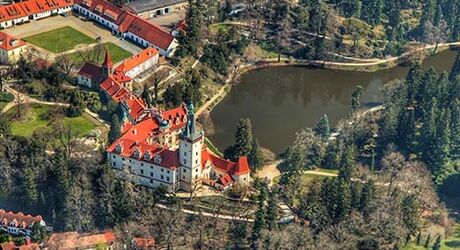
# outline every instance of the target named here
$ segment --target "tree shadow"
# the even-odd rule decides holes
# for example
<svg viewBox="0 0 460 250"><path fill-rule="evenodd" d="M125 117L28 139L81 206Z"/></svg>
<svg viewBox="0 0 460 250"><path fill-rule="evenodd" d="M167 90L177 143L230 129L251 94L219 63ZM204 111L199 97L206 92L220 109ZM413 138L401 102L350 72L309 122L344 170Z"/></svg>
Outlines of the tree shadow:
<svg viewBox="0 0 460 250"><path fill-rule="evenodd" d="M444 243L447 247L454 248L460 248L460 240L454 240L452 241L447 241Z"/></svg>

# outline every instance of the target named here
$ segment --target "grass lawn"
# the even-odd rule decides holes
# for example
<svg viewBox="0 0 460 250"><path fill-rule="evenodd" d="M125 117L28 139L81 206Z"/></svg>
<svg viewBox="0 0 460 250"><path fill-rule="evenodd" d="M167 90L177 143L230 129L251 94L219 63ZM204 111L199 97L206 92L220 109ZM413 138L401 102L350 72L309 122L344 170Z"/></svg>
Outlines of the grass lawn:
<svg viewBox="0 0 460 250"><path fill-rule="evenodd" d="M210 30L213 34L217 35L219 31L221 31L225 33L231 28L231 26L230 24L226 24L218 23L219 24L214 24L210 26Z"/></svg>
<svg viewBox="0 0 460 250"><path fill-rule="evenodd" d="M446 239L442 239L441 244L441 250L449 250L460 249L460 224L455 225L455 231L453 236L449 237ZM432 236L431 241L431 243L427 249L423 246L419 246L418 246L414 244L409 245L403 248L403 250L431 250L433 245L436 238L436 236ZM424 238L422 235L422 241L421 239L422 245L424 245L425 244L426 236Z"/></svg>
<svg viewBox="0 0 460 250"><path fill-rule="evenodd" d="M94 55L94 60L91 62L98 64L102 64L104 60L105 53L105 45L109 49L110 55L113 63L116 63L121 61L133 55L132 54L132 53L110 42L103 44L104 50L104 51L100 52L99 57L95 56ZM76 61L75 62L79 63L83 63L83 59L78 52L71 54L72 59ZM96 49L95 47L92 51L96 54ZM90 52L84 52L87 53L92 53Z"/></svg>
<svg viewBox="0 0 460 250"><path fill-rule="evenodd" d="M36 131L41 130L52 129L49 125L49 121L47 117L51 111L50 106L34 104L31 105L26 118L21 120L13 120L11 124L11 130L12 134L20 136L29 137ZM92 129L96 128L96 124L93 123L86 113L81 116L73 118L65 117L63 118L63 122L64 126L71 126L72 132L72 137L81 137L87 135ZM17 109L13 108L7 112L7 115L11 117L15 114L16 110Z"/></svg>
<svg viewBox="0 0 460 250"><path fill-rule="evenodd" d="M83 44L91 44L96 42L96 40L80 32L69 26L64 27L60 28L38 34L24 38L24 40L54 53L59 53L74 49L76 45Z"/></svg>

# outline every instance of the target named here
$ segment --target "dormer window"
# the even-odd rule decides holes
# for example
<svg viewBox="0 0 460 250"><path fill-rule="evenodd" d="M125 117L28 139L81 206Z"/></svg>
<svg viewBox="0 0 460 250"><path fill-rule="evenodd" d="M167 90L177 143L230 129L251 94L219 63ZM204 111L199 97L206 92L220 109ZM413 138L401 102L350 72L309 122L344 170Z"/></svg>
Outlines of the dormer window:
<svg viewBox="0 0 460 250"><path fill-rule="evenodd" d="M134 151L134 155L137 159L138 158L140 157L140 152L139 148L136 148L135 153Z"/></svg>
<svg viewBox="0 0 460 250"><path fill-rule="evenodd" d="M160 164L162 159L161 160L161 156L160 155L156 155L154 159L154 162L158 164Z"/></svg>
<svg viewBox="0 0 460 250"><path fill-rule="evenodd" d="M147 161L149 161L151 157L149 153L147 151L144 155L144 159Z"/></svg>
<svg viewBox="0 0 460 250"><path fill-rule="evenodd" d="M187 122L187 117L185 115L182 120L184 123Z"/></svg>
<svg viewBox="0 0 460 250"><path fill-rule="evenodd" d="M120 143L116 145L115 149L117 153L121 153L123 148L121 144Z"/></svg>

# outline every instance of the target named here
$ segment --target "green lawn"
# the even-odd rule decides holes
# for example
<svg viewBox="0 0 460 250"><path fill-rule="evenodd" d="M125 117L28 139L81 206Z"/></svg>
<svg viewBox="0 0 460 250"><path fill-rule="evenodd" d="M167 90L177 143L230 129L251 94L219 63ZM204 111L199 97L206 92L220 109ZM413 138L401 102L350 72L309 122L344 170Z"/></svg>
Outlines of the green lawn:
<svg viewBox="0 0 460 250"><path fill-rule="evenodd" d="M48 118L51 114L50 106L34 104L30 106L30 111L26 113L27 117L20 120L13 120L11 124L11 131L13 135L23 136L26 137L30 137L35 131L51 129ZM81 137L87 135L92 129L96 128L96 124L93 123L86 113L81 116L73 118L65 117L63 119L63 125L67 127L71 125L72 133L72 137ZM11 108L6 114L12 118L16 111L16 108Z"/></svg>
<svg viewBox="0 0 460 250"><path fill-rule="evenodd" d="M116 63L121 61L133 55L132 54L132 53L110 42L103 44L104 49L106 45L109 50L111 58L113 63ZM104 60L105 52L105 48L104 51L100 52L99 57L98 59L95 55L95 59L92 61L93 63L102 64ZM83 63L84 59L81 56L79 52L78 52L71 54L72 59L76 61L75 62L79 63ZM96 53L96 48L95 48L90 52L85 52L86 54L89 53Z"/></svg>
<svg viewBox="0 0 460 250"><path fill-rule="evenodd" d="M449 237L446 239L442 239L441 244L441 250L449 250L460 249L460 224L455 225L455 231L453 236ZM418 246L414 244L409 245L403 248L403 250L431 250L434 243L436 237L432 236L431 241L431 243L427 249L423 246ZM424 238L422 235L422 245L424 245L426 239L426 235Z"/></svg>
<svg viewBox="0 0 460 250"><path fill-rule="evenodd" d="M96 40L80 32L69 26L64 27L60 28L38 34L24 38L23 40L38 46L54 53L59 53L74 49L76 45L83 44L91 44L96 42Z"/></svg>

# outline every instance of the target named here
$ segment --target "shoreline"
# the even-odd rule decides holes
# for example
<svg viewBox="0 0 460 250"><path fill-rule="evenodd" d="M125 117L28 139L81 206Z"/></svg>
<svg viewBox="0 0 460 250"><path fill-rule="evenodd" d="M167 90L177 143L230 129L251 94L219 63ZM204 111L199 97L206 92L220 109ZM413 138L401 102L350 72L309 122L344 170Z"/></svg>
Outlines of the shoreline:
<svg viewBox="0 0 460 250"><path fill-rule="evenodd" d="M367 59L372 61L368 62L341 63L341 62L309 60L298 59L282 58L279 63L277 58L261 59L251 63L246 63L235 65L232 72L227 76L221 88L217 93L202 105L196 113L197 117L205 111L212 112L215 106L221 102L231 90L232 86L238 84L240 77L249 72L260 69L272 67L284 67L288 66L309 67L342 71L375 72L382 70L387 70L407 63L410 55L415 52L424 51L429 51L435 48L437 45L428 45L411 52L406 52L399 56L385 59ZM450 49L460 48L460 42L454 42L448 43L439 44L435 54L431 54L422 60L424 61L430 57Z"/></svg>

